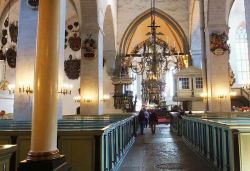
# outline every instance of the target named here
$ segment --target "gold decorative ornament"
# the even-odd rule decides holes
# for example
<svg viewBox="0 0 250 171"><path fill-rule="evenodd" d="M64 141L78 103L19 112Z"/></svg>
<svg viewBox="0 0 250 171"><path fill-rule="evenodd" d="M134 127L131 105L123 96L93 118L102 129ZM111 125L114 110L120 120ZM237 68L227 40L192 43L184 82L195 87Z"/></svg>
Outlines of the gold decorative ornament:
<svg viewBox="0 0 250 171"><path fill-rule="evenodd" d="M9 83L5 78L4 80L0 82L0 90L8 90L8 87Z"/></svg>

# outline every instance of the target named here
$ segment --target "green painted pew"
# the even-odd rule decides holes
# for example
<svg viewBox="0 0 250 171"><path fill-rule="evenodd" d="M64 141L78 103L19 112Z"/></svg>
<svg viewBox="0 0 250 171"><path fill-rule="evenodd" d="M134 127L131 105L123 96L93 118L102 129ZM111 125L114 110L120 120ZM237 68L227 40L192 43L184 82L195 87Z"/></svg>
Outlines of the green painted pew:
<svg viewBox="0 0 250 171"><path fill-rule="evenodd" d="M249 158L250 150L249 146L250 142L250 118L246 117L242 118L242 117L229 118L231 117L224 118L219 115L215 117L199 117L201 118L184 116L182 120L182 137L191 147L197 151L207 159L209 163L215 167L220 170L227 171L246 171L250 170Z"/></svg>
<svg viewBox="0 0 250 171"><path fill-rule="evenodd" d="M100 120L97 116L90 117L92 116L83 117L75 119L73 116L58 121L58 148L61 154L65 155L68 162L72 167L72 171L95 171L118 170L121 163L134 141L134 137L138 128L137 117L133 115L122 115L121 117L117 116L100 116ZM7 121L0 120L0 144L17 144L16 158L15 163L16 167L21 160L25 159L30 148L31 122Z"/></svg>

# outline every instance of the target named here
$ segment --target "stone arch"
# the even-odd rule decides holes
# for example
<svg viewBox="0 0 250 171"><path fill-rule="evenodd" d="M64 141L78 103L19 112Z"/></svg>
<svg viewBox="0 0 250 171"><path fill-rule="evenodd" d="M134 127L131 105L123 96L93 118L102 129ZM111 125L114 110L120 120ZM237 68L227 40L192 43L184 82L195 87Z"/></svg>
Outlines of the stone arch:
<svg viewBox="0 0 250 171"><path fill-rule="evenodd" d="M119 52L120 55L125 54L127 54L126 53L128 46L128 41L133 35L133 31L134 33L138 25L140 25L140 23L150 16L150 9L148 9L136 18L129 26L126 30L121 40ZM159 9L156 9L156 15L170 25L175 30L177 34L180 38L183 44L183 47L184 53L188 54L189 52L189 44L186 36L183 30L176 20L164 12Z"/></svg>
<svg viewBox="0 0 250 171"><path fill-rule="evenodd" d="M76 4L74 0L68 0L70 1L66 1L71 4L76 14L76 17L79 18L79 10L78 12Z"/></svg>

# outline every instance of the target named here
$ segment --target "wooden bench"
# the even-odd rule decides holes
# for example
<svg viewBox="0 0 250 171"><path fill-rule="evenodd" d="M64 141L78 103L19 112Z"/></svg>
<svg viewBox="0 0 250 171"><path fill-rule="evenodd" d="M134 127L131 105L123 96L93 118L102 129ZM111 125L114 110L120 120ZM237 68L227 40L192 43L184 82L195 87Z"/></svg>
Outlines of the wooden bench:
<svg viewBox="0 0 250 171"><path fill-rule="evenodd" d="M107 170L117 170L134 141L137 128L137 117L132 115L123 116L123 114L119 120L119 116L111 117L113 116L105 117L101 116L99 120L96 116L78 119L74 121L74 118L65 120L58 120L58 148L61 154L64 154L68 163L72 166L72 171L89 171L98 170L102 171ZM25 159L30 148L31 126L31 122L0 121L0 143L9 144L16 144L18 146L15 157L16 167L21 160Z"/></svg>

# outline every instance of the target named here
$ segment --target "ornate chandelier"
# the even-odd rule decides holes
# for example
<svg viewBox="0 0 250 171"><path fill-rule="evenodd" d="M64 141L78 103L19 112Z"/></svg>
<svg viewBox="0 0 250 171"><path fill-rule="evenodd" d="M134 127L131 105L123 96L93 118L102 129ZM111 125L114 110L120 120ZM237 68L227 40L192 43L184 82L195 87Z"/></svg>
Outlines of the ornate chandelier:
<svg viewBox="0 0 250 171"><path fill-rule="evenodd" d="M183 58L184 54L182 53L178 53L175 47L171 46L168 42L161 39L156 36L164 34L160 32L157 32L157 28L161 26L156 25L156 19L155 0L151 0L151 23L149 26L151 31L145 35L150 36L146 40L135 46L131 53L124 55L121 59L121 64L122 72L126 72L127 75L129 67L132 72L142 76L143 80L142 81L142 100L144 103L151 102L158 104L163 98L163 94L165 87L166 82L165 81L164 76L166 72L172 70L181 69L185 67L184 60Z"/></svg>
<svg viewBox="0 0 250 171"><path fill-rule="evenodd" d="M163 33L159 32L157 32L157 28L161 26L156 26L155 16L156 18L155 5L155 0L151 0L151 25L147 27L151 27L151 32L147 33L149 37L149 38L137 45L135 47L132 51L131 54L126 54L126 55L122 57L121 64L122 68L130 68L134 73L142 75L143 74L147 74L148 72L152 72L155 74L160 74L166 71L173 70L179 68L183 68L184 64L182 56L185 54L181 53L178 53L175 47L171 46L165 41L157 37L157 35L163 35Z"/></svg>

